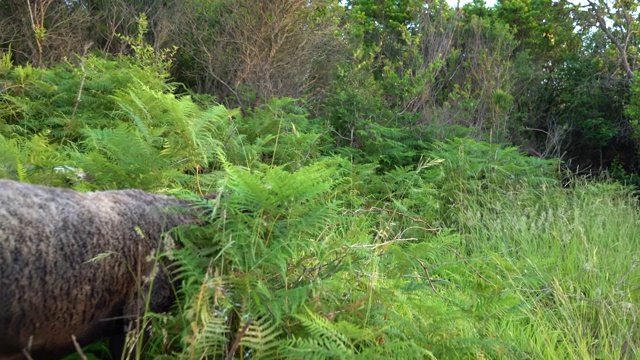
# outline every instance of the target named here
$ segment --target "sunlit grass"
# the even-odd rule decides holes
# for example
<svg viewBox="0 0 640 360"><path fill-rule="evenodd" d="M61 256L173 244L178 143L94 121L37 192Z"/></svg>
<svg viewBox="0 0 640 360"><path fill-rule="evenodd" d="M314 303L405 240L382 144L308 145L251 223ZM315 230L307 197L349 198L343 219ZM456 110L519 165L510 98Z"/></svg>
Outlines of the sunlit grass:
<svg viewBox="0 0 640 360"><path fill-rule="evenodd" d="M513 345L531 359L606 359L635 358L638 354L638 293L640 282L638 247L640 243L640 218L635 198L613 184L577 184L575 188L569 189L552 188L536 194L519 193L467 202L468 207L460 211L473 226L465 227L466 253L474 263L481 263L486 277L500 278L502 292L518 298L520 303L502 316L489 318L487 324L478 324L491 337L495 337L505 344Z"/></svg>

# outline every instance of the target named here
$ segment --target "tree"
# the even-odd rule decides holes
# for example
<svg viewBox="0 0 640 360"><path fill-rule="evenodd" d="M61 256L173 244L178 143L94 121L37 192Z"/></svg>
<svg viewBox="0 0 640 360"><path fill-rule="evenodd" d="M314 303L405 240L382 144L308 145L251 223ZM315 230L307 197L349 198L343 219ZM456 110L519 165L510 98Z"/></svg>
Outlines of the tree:
<svg viewBox="0 0 640 360"><path fill-rule="evenodd" d="M267 2L255 0L227 1L200 0L200 1L183 2L180 10L182 26L174 32L174 38L181 49L178 60L178 78L195 87L197 91L216 95L220 100L237 105L247 105L261 99L277 96L300 97L307 95L314 88L321 87L328 72L341 54L342 43L338 37L336 18L333 13L340 10L335 0L306 1L302 0L280 0Z"/></svg>
<svg viewBox="0 0 640 360"><path fill-rule="evenodd" d="M637 35L640 28L640 24L637 20L639 15L637 2L624 0L596 0L598 1L588 0L586 7L590 17L587 17L587 23L598 28L615 47L619 54L620 67L624 72L627 81L631 81L634 77L634 73L638 68L637 60L638 58L638 39Z"/></svg>
<svg viewBox="0 0 640 360"><path fill-rule="evenodd" d="M83 53L83 48L92 41L87 36L91 23L85 5L80 1L46 0L5 0L0 2L0 47L10 48L14 55L14 60L18 63L29 62L37 67L57 62L75 53L79 54Z"/></svg>

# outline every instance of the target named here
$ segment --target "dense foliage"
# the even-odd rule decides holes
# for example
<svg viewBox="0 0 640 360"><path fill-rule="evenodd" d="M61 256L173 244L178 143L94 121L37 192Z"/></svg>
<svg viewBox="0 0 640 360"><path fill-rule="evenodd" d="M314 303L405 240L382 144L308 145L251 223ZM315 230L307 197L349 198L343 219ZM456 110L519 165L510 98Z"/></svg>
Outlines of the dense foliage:
<svg viewBox="0 0 640 360"><path fill-rule="evenodd" d="M113 1L0 0L0 177L83 190L134 188L191 197L218 192L215 200L202 201L209 225L176 231L181 247L164 255L179 263L179 300L172 313L147 317L155 335L145 352L155 358L241 359L308 358L459 358L544 359L635 358L640 356L640 334L638 301L640 224L636 196L626 184L637 184L640 108L639 85L635 82L637 11L633 3L591 3L583 8L565 1L504 0L489 8L480 0L456 9L442 1L202 0L185 2ZM85 348L85 356L102 358L108 356L101 345Z"/></svg>

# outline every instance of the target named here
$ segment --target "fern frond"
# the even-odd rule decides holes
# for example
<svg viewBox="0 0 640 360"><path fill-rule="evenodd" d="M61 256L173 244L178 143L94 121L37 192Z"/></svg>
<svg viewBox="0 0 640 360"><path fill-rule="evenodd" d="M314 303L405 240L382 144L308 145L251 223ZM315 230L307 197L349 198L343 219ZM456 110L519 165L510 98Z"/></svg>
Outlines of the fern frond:
<svg viewBox="0 0 640 360"><path fill-rule="evenodd" d="M228 336L229 330L226 317L206 315L201 314L201 323L196 330L196 324L192 324L192 328L193 334L190 340L189 353L189 358L205 358L211 356L215 358L223 358L226 354L226 345L228 341Z"/></svg>
<svg viewBox="0 0 640 360"><path fill-rule="evenodd" d="M281 330L279 326L274 322L269 320L268 316L262 317L259 316L249 320L245 324L241 324L239 337L240 335L241 354L250 354L251 358L260 359L273 359L279 350Z"/></svg>
<svg viewBox="0 0 640 360"><path fill-rule="evenodd" d="M322 339L322 345L327 349L339 349L342 354L354 355L355 352L353 347L347 336L340 331L336 326L325 318L307 309L307 315L297 315L296 318L299 319L306 331L315 339Z"/></svg>

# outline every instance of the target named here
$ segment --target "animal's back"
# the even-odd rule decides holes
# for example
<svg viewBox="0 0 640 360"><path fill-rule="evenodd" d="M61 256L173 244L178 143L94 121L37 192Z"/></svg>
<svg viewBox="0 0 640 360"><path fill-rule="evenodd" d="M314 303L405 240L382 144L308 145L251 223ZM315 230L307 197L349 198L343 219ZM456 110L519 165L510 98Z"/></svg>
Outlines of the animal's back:
<svg viewBox="0 0 640 360"><path fill-rule="evenodd" d="M42 187L0 179L0 340L0 358L18 353L30 344L33 358L55 358L55 354L64 354L73 350L72 335L82 344L122 331L120 323L109 318L121 317L125 302L129 301L137 287L132 279L133 274L146 275L150 265L144 260L157 246L159 234L185 220L177 215L173 217L161 215L161 209L180 202L175 199L132 190L83 194L70 190Z"/></svg>

